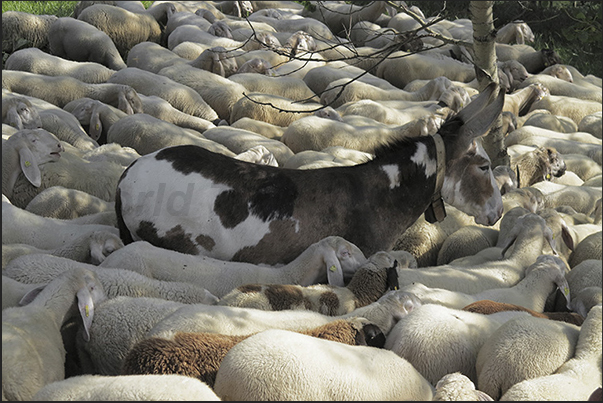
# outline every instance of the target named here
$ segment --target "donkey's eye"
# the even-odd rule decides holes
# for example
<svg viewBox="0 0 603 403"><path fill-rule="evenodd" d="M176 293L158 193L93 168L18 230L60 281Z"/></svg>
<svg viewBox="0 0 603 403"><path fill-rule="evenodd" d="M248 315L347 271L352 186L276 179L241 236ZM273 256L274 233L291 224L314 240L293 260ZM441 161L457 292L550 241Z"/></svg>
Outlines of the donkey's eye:
<svg viewBox="0 0 603 403"><path fill-rule="evenodd" d="M485 166L480 166L479 169L484 172L487 172L489 170L490 166L488 165L483 165Z"/></svg>

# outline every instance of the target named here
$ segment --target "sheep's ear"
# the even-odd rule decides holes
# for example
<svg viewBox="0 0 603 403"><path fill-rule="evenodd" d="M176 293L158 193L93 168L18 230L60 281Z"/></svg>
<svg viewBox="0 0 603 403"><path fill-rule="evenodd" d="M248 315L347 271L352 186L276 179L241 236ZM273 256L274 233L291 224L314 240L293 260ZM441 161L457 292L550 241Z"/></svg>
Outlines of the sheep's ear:
<svg viewBox="0 0 603 403"><path fill-rule="evenodd" d="M91 116L89 128L89 135L93 140L98 141L101 135L103 126L100 118L100 112L98 107L93 110Z"/></svg>
<svg viewBox="0 0 603 403"><path fill-rule="evenodd" d="M565 222L562 222L562 232L561 230L562 239L567 247L572 251L576 248L575 247L574 237L573 237L570 229Z"/></svg>
<svg viewBox="0 0 603 403"><path fill-rule="evenodd" d="M226 75L224 67L222 61L218 52L213 52L211 60L212 63L211 70L212 73L217 74L223 77L227 76Z"/></svg>
<svg viewBox="0 0 603 403"><path fill-rule="evenodd" d="M482 391L478 390L476 390L474 391L478 398L478 401L494 401L494 399L486 393Z"/></svg>
<svg viewBox="0 0 603 403"><path fill-rule="evenodd" d="M388 268L387 271L387 277L386 284L387 290L398 290L399 288L398 272L397 271L398 261L394 260L393 266Z"/></svg>
<svg viewBox="0 0 603 403"><path fill-rule="evenodd" d="M558 253L556 249L556 243L554 239L553 234L551 230L548 226L545 226L544 231L544 236L552 250L554 255L558 257Z"/></svg>
<svg viewBox="0 0 603 403"><path fill-rule="evenodd" d="M91 294L86 285L78 290L77 295L78 303L78 307L84 326L85 333L84 337L85 341L90 341L90 329L92 322L94 314L94 302Z"/></svg>
<svg viewBox="0 0 603 403"><path fill-rule="evenodd" d="M128 101L126 97L125 91L119 91L118 100L118 109L119 109L129 115L135 114L132 107Z"/></svg>
<svg viewBox="0 0 603 403"><path fill-rule="evenodd" d="M45 285L41 285L29 291L23 296L19 302L19 305L22 306L26 305L33 301L45 287Z"/></svg>
<svg viewBox="0 0 603 403"><path fill-rule="evenodd" d="M36 158L29 148L23 146L19 151L20 163L20 167L25 176L32 185L36 187L41 187L41 173Z"/></svg>
<svg viewBox="0 0 603 403"><path fill-rule="evenodd" d="M7 124L16 128L20 130L23 129L23 123L21 118L17 111L17 110L16 106L12 106L7 112L6 117L6 122Z"/></svg>
<svg viewBox="0 0 603 403"><path fill-rule="evenodd" d="M342 287L345 286L343 270L337 255L336 255L335 251L329 251L327 255L324 260L327 270L327 276L328 284L330 285Z"/></svg>
<svg viewBox="0 0 603 403"><path fill-rule="evenodd" d="M565 276L559 276L555 281L559 290L564 296L565 297L567 302L566 304L567 308L571 311L571 307L570 302L571 302L569 285Z"/></svg>

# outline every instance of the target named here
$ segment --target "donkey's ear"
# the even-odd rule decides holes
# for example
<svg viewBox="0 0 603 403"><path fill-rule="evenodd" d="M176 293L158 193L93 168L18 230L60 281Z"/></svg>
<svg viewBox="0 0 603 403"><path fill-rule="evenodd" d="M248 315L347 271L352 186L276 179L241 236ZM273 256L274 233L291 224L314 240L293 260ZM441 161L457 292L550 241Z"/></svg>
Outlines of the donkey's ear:
<svg viewBox="0 0 603 403"><path fill-rule="evenodd" d="M484 135L488 132L492 125L500 115L502 111L504 103L505 91L500 90L497 97L493 101L489 102L498 86L496 83L491 83L471 103L456 115L461 118L464 123L460 130L463 137L470 141L476 137L480 137Z"/></svg>

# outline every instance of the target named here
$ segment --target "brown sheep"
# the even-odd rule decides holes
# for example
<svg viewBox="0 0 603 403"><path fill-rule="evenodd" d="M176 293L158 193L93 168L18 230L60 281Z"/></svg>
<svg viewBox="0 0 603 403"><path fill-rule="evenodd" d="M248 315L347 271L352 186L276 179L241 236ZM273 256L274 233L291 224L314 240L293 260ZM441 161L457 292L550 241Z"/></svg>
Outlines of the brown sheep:
<svg viewBox="0 0 603 403"><path fill-rule="evenodd" d="M566 172L566 164L562 157L554 147L546 147L540 146L534 150L523 154L511 162L511 168L518 173L518 187L527 187L544 180L549 180L553 177L560 177Z"/></svg>
<svg viewBox="0 0 603 403"><path fill-rule="evenodd" d="M561 321L579 326L581 326L585 318L580 314L572 312L545 312L541 313L524 307L519 305L492 301L493 300L481 300L472 303L464 307L462 310L476 313L487 314L491 314L504 311L524 311L529 313L533 316L552 320Z"/></svg>
<svg viewBox="0 0 603 403"><path fill-rule="evenodd" d="M233 346L252 335L229 335L205 332L197 333L181 332L174 335L173 339L169 339L154 337L141 341L130 350L125 358L122 370L122 375L149 374L179 374L194 377L206 383L213 388L218 369L223 358ZM386 338L376 325L370 323L365 318L354 318L337 320L318 327L300 332L311 336L340 342L351 345L365 345L383 347Z"/></svg>

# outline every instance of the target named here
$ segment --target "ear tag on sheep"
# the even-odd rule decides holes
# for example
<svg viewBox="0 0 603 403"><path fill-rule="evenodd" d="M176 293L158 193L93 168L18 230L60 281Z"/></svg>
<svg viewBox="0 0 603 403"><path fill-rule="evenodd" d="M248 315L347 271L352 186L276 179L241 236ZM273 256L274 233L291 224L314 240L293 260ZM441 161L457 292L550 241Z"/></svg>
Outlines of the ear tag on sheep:
<svg viewBox="0 0 603 403"><path fill-rule="evenodd" d="M88 317L89 317L89 305L86 304L85 307L85 316Z"/></svg>
<svg viewBox="0 0 603 403"><path fill-rule="evenodd" d="M551 175L549 172L546 176L546 180L550 180L551 179Z"/></svg>
<svg viewBox="0 0 603 403"><path fill-rule="evenodd" d="M31 162L29 161L25 161L24 163L26 167L30 167L31 166Z"/></svg>
<svg viewBox="0 0 603 403"><path fill-rule="evenodd" d="M336 265L333 265L328 269L332 272L336 272L337 270L338 269L334 266Z"/></svg>

